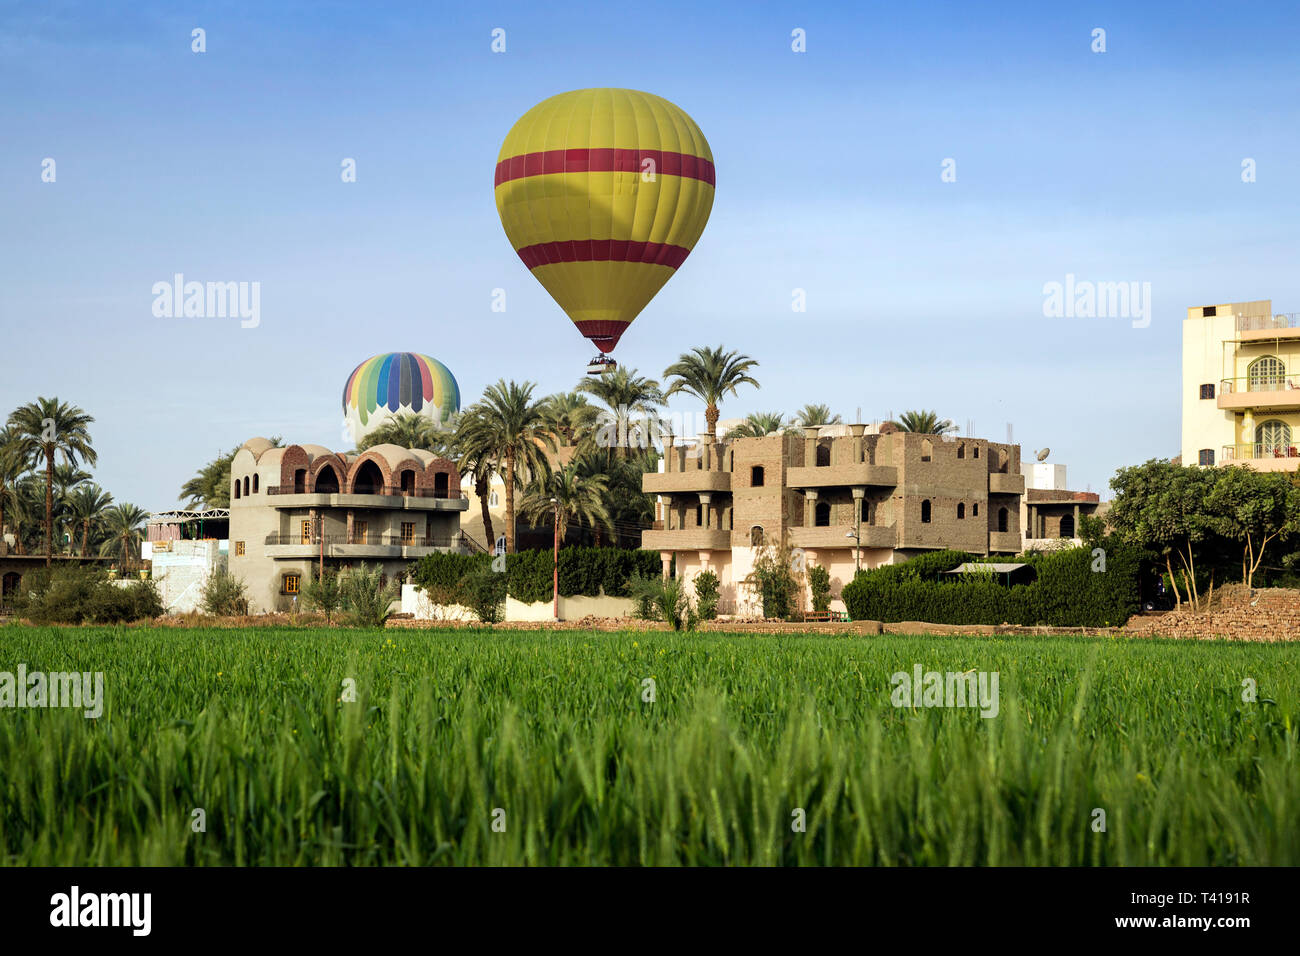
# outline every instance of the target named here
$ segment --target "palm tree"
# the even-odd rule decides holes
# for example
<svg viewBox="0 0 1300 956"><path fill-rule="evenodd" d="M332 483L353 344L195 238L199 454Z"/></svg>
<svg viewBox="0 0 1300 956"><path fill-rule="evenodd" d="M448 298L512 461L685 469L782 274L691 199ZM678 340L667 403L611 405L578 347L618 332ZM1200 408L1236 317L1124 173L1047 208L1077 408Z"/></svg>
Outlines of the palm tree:
<svg viewBox="0 0 1300 956"><path fill-rule="evenodd" d="M798 410L792 418L791 423L803 427L811 427L825 425L842 424L842 417L838 414L831 415L829 406L824 404L808 403Z"/></svg>
<svg viewBox="0 0 1300 956"><path fill-rule="evenodd" d="M607 448L606 458L612 457L607 450L617 445L621 457L626 457L628 449L621 441L605 441L604 436L612 425L615 435L627 430L633 418L649 418L657 416L657 409L667 401L658 380L640 376L637 369L619 366L613 369L604 369L599 377L584 380L578 386L578 390L591 395L606 406L597 441Z"/></svg>
<svg viewBox="0 0 1300 956"><path fill-rule="evenodd" d="M425 416L407 412L390 418L362 438L357 447L358 452L380 444L393 444L400 447L424 450L440 456L445 456L452 439L451 432Z"/></svg>
<svg viewBox="0 0 1300 956"><path fill-rule="evenodd" d="M61 543L66 536L68 541L67 550L69 554L73 549L72 536L68 529L68 522L74 518L71 512L70 498L73 491L92 479L91 474L68 462L61 462L55 465L54 478L55 489L54 498L54 508L57 537Z"/></svg>
<svg viewBox="0 0 1300 956"><path fill-rule="evenodd" d="M937 412L930 410L909 410L901 414L898 419L888 422L899 431L939 435L944 435L957 430L956 426L948 419L939 419Z"/></svg>
<svg viewBox="0 0 1300 956"><path fill-rule="evenodd" d="M43 458L46 472L45 496L46 563L48 567L53 551L54 472L56 456L61 455L66 462L75 466L79 457L93 466L97 461L97 455L91 443L88 427L95 420L81 409L53 398L40 397L37 401L21 406L10 414L8 422L17 430L20 453L36 468Z"/></svg>
<svg viewBox="0 0 1300 956"><path fill-rule="evenodd" d="M34 523L39 524L39 516L43 509L43 494L42 483L39 477L33 474L25 474L15 484L11 490L9 505L10 523L14 531L17 554L28 554L25 529Z"/></svg>
<svg viewBox="0 0 1300 956"><path fill-rule="evenodd" d="M92 527L97 528L102 523L106 509L112 504L113 496L102 489L99 485L92 482L88 484L81 484L70 494L68 504L71 515L81 527L81 544L80 553L83 557L88 555L90 536Z"/></svg>
<svg viewBox="0 0 1300 956"><path fill-rule="evenodd" d="M18 445L18 434L15 428L6 426L0 429L0 536L4 534L6 508L16 508L17 484L27 470L27 464Z"/></svg>
<svg viewBox="0 0 1300 956"><path fill-rule="evenodd" d="M767 413L752 413L739 425L729 430L726 438L764 437L782 432L784 420L782 414L777 411Z"/></svg>
<svg viewBox="0 0 1300 956"><path fill-rule="evenodd" d="M719 416L719 403L726 394L736 395L739 385L748 384L758 388L760 383L747 373L758 365L757 361L733 351L725 353L721 345L715 349L706 347L693 349L691 353L683 353L677 362L665 369L664 378L674 378L664 394L666 399L682 391L705 402L706 433L711 440L716 437L716 426Z"/></svg>
<svg viewBox="0 0 1300 956"><path fill-rule="evenodd" d="M494 443L490 439L490 433L478 419L479 411L471 405L458 419L453 445L457 452L457 466L463 479L472 474L474 481L474 493L479 499L487 546L492 549L495 539L490 510L491 481L498 472Z"/></svg>
<svg viewBox="0 0 1300 956"><path fill-rule="evenodd" d="M559 471L536 477L527 487L520 507L522 517L533 525L553 525L558 516L558 536L561 541L565 540L570 520L575 519L596 528L610 528L610 517L605 498L608 489L606 476L598 474L584 476L575 462L571 462Z"/></svg>
<svg viewBox="0 0 1300 956"><path fill-rule="evenodd" d="M531 397L537 385L531 382L519 383L501 380L486 389L482 399L472 407L473 417L466 437L473 443L485 445L498 465L503 462L506 497L506 547L508 553L515 553L515 490L521 467L532 477L548 473L550 468L543 449L555 450L555 441L544 414L545 400L536 401Z"/></svg>
<svg viewBox="0 0 1300 956"><path fill-rule="evenodd" d="M120 503L107 510L104 514L104 525L108 535L100 548L101 555L109 555L115 550L119 550L123 566L129 565L131 551L139 547L144 535L144 525L149 516L146 511L130 503Z"/></svg>
<svg viewBox="0 0 1300 956"><path fill-rule="evenodd" d="M579 391L557 393L547 398L544 413L548 427L556 436L562 447L582 446L590 437L601 411L588 402L586 396Z"/></svg>

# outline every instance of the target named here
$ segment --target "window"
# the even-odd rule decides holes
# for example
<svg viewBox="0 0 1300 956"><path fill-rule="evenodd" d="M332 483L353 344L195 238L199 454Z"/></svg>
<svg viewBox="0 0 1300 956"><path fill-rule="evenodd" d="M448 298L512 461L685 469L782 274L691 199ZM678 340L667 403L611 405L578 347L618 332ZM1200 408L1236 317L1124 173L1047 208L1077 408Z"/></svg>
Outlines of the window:
<svg viewBox="0 0 1300 956"><path fill-rule="evenodd" d="M1215 454L1213 449L1201 449L1198 453L1198 463L1200 466L1211 467L1215 465Z"/></svg>
<svg viewBox="0 0 1300 956"><path fill-rule="evenodd" d="M259 490L259 477L256 473L252 477L252 489L253 493L257 493Z"/></svg>
<svg viewBox="0 0 1300 956"><path fill-rule="evenodd" d="M757 547L763 545L764 541L764 529L760 526L752 526L750 533L751 546Z"/></svg>
<svg viewBox="0 0 1300 956"><path fill-rule="evenodd" d="M316 474L314 485L315 492L326 494L337 494L340 490L339 476L333 467L327 464Z"/></svg>
<svg viewBox="0 0 1300 956"><path fill-rule="evenodd" d="M434 497L446 499L450 496L449 489L449 475L445 472L440 472L434 475ZM412 491L414 486L412 482ZM411 478L414 479L413 473Z"/></svg>
<svg viewBox="0 0 1300 956"><path fill-rule="evenodd" d="M922 523L931 523L931 503L928 499L921 502L921 519Z"/></svg>
<svg viewBox="0 0 1300 956"><path fill-rule="evenodd" d="M977 502L972 504L972 517L978 517L979 513L979 503Z"/></svg>
<svg viewBox="0 0 1300 956"><path fill-rule="evenodd" d="M816 466L822 467L830 465L830 447L819 443L816 449Z"/></svg>
<svg viewBox="0 0 1300 956"><path fill-rule="evenodd" d="M497 491L492 491L489 498L489 503L490 507L499 507L499 499Z"/></svg>
<svg viewBox="0 0 1300 956"><path fill-rule="evenodd" d="M965 507L964 503L958 503L957 508L957 518L960 520L965 518Z"/></svg>
<svg viewBox="0 0 1300 956"><path fill-rule="evenodd" d="M1059 537L1063 538L1073 538L1075 533L1074 520L1072 515L1068 514L1061 517Z"/></svg>
<svg viewBox="0 0 1300 956"><path fill-rule="evenodd" d="M247 475L243 479L243 492L244 496L248 496L250 492L250 479Z"/></svg>
<svg viewBox="0 0 1300 956"><path fill-rule="evenodd" d="M236 500L240 499L242 483L239 479L235 479L233 491L234 497Z"/></svg>
<svg viewBox="0 0 1300 956"><path fill-rule="evenodd" d="M980 456L980 449L978 445L973 446L973 458L977 460Z"/></svg>
<svg viewBox="0 0 1300 956"><path fill-rule="evenodd" d="M297 573L287 573L282 576L282 588L281 593L288 595L296 595L300 593L301 574Z"/></svg>
<svg viewBox="0 0 1300 956"><path fill-rule="evenodd" d="M1211 306L1209 307L1203 307L1202 311L1203 313L1203 317L1215 317L1217 313L1217 306Z"/></svg>
<svg viewBox="0 0 1300 956"><path fill-rule="evenodd" d="M815 507L815 526L820 527L826 527L830 526L831 510L830 504L826 502L820 502Z"/></svg>
<svg viewBox="0 0 1300 956"><path fill-rule="evenodd" d="M401 540L402 544L407 545L413 544L415 539L415 527L414 522L401 522Z"/></svg>
<svg viewBox="0 0 1300 956"><path fill-rule="evenodd" d="M354 521L353 528L353 544L368 544L368 521Z"/></svg>
<svg viewBox="0 0 1300 956"><path fill-rule="evenodd" d="M244 556L246 552L245 543L244 541L235 541L235 556Z"/></svg>
<svg viewBox="0 0 1300 956"><path fill-rule="evenodd" d="M294 493L299 494L305 492L306 469L297 469L294 473Z"/></svg>
<svg viewBox="0 0 1300 956"><path fill-rule="evenodd" d="M1211 400L1215 398L1215 388L1214 384L1202 384L1199 388L1199 398L1202 400Z"/></svg>
<svg viewBox="0 0 1300 956"><path fill-rule="evenodd" d="M933 446L930 439L924 439L921 444L921 462L927 462L932 460L932 452Z"/></svg>
<svg viewBox="0 0 1300 956"><path fill-rule="evenodd" d="M761 466L753 466L751 469L751 487L760 487L764 485L764 468Z"/></svg>
<svg viewBox="0 0 1300 956"><path fill-rule="evenodd" d="M1003 507L999 509L998 516L998 532L1006 532L1008 529L1008 512L1007 508Z"/></svg>
<svg viewBox="0 0 1300 956"><path fill-rule="evenodd" d="M702 527L704 522L703 519L703 508L702 504L697 504L695 510L695 521L696 527Z"/></svg>
<svg viewBox="0 0 1300 956"><path fill-rule="evenodd" d="M1261 423L1256 427L1254 458L1264 458L1295 457L1295 452L1291 445L1292 435L1290 426L1279 420L1273 419Z"/></svg>
<svg viewBox="0 0 1300 956"><path fill-rule="evenodd" d="M965 459L965 444L958 444L957 453L957 459Z"/></svg>
<svg viewBox="0 0 1300 956"><path fill-rule="evenodd" d="M1264 391L1275 390L1285 386L1285 369L1281 360L1274 356L1264 356L1251 363L1248 369L1248 391Z"/></svg>
<svg viewBox="0 0 1300 956"><path fill-rule="evenodd" d="M353 480L352 494L384 494L384 479L383 474L378 465L372 460L366 460L359 467Z"/></svg>
<svg viewBox="0 0 1300 956"><path fill-rule="evenodd" d="M408 469L404 469L400 474L400 487L402 495L408 496L414 494L416 483L415 471ZM443 475L443 482L445 491L445 475Z"/></svg>
<svg viewBox="0 0 1300 956"><path fill-rule="evenodd" d="M313 523L311 519L301 520L300 532L301 532L301 544L308 544L312 543L312 525Z"/></svg>

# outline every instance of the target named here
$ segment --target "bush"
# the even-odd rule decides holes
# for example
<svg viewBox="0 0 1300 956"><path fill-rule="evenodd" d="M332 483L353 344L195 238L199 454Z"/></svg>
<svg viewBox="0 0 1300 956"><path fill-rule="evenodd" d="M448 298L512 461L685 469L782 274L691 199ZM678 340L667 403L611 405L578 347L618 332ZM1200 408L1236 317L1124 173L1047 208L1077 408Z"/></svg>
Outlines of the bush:
<svg viewBox="0 0 1300 956"><path fill-rule="evenodd" d="M762 603L762 611L764 618L791 620L797 608L801 584L794 571L792 550L787 546L764 545L758 549L752 572L745 578L745 583L759 593Z"/></svg>
<svg viewBox="0 0 1300 956"><path fill-rule="evenodd" d="M807 569L807 574L812 597L812 611L817 614L824 614L829 611L830 599L830 574L828 569L822 566L814 566Z"/></svg>
<svg viewBox="0 0 1300 956"><path fill-rule="evenodd" d="M634 616L642 620L659 620L659 611L656 598L662 586L662 580L661 576L647 577L639 575L633 575L628 584L629 595L635 600Z"/></svg>
<svg viewBox="0 0 1300 956"><path fill-rule="evenodd" d="M383 627L392 612L390 607L400 592L398 581L385 583L382 569L378 566L371 566L363 563L359 568L351 568L341 573L342 582L343 606L351 613L352 623L362 627Z"/></svg>
<svg viewBox="0 0 1300 956"><path fill-rule="evenodd" d="M497 623L503 619L506 599L506 583L504 574L494 571L488 566L476 568L467 574L458 582L459 602L474 610L482 623Z"/></svg>
<svg viewBox="0 0 1300 956"><path fill-rule="evenodd" d="M1007 585L993 579L947 581L941 574L971 557L957 552L937 552L902 564L859 572L841 593L853 620L871 619L889 622L912 620L949 624L1004 624L1101 627L1122 625L1140 607L1140 574L1145 552L1112 536L1096 543L1104 552L1104 571L1090 548L1076 548L1020 557L1037 572L1034 583Z"/></svg>
<svg viewBox="0 0 1300 956"><path fill-rule="evenodd" d="M224 568L218 568L208 578L202 590L201 601L202 610L208 614L224 616L246 615L248 611L248 602L244 583Z"/></svg>
<svg viewBox="0 0 1300 956"><path fill-rule="evenodd" d="M135 581L122 585L112 582L102 569L85 566L71 566L52 569L39 569L24 576L14 603L16 612L37 624L113 624L161 616L165 609L153 580Z"/></svg>
<svg viewBox="0 0 1300 956"><path fill-rule="evenodd" d="M345 597L343 582L338 571L329 568L322 576L316 577L309 576L309 580L302 588L303 597L308 606L324 612L328 623L332 623L333 614L343 606Z"/></svg>
<svg viewBox="0 0 1300 956"><path fill-rule="evenodd" d="M661 565L658 553L653 551L587 547L565 547L559 551L559 593L563 596L628 596L629 581L636 575L647 577L661 575ZM423 558L414 566L413 577L435 603L470 605L461 587L462 581L478 569L490 567L493 557L488 555L433 554ZM554 557L552 550L531 550L505 556L505 579L508 595L526 603L550 602L553 594Z"/></svg>
<svg viewBox="0 0 1300 956"><path fill-rule="evenodd" d="M716 618L719 599L720 582L716 573L710 570L703 570L694 577L694 585L697 613L701 620L711 620Z"/></svg>

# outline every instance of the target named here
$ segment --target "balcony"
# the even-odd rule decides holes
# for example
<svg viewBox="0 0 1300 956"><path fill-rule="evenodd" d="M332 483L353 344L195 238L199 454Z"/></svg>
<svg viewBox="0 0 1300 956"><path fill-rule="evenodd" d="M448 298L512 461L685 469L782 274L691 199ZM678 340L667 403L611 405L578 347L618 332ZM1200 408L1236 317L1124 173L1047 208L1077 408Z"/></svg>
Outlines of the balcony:
<svg viewBox="0 0 1300 956"><path fill-rule="evenodd" d="M437 551L470 551L464 534L441 536L405 536L390 533L377 535L325 535L323 542L324 556L329 557L362 559L369 558L413 558ZM320 535L304 535L299 532L286 534L275 533L265 536L266 555L273 558L317 558L323 549Z"/></svg>
<svg viewBox="0 0 1300 956"><path fill-rule="evenodd" d="M469 509L468 493L464 491L453 493L431 489L402 489L396 486L382 486L370 493L307 492L294 485L267 486L266 494L272 497L266 503L279 509L294 509L314 507L371 508L384 509L464 511ZM251 496L233 504L252 504Z"/></svg>
<svg viewBox="0 0 1300 956"><path fill-rule="evenodd" d="M731 487L731 473L727 472L698 469L689 469L685 471L666 473L647 472L642 476L643 491L648 494L676 494L702 492L729 491Z"/></svg>
<svg viewBox="0 0 1300 956"><path fill-rule="evenodd" d="M1300 313L1278 313L1270 315L1236 315L1236 329L1242 342L1258 340L1275 340L1281 338L1293 338L1300 337Z"/></svg>
<svg viewBox="0 0 1300 956"><path fill-rule="evenodd" d="M1023 475L1008 473L995 472L989 474L989 485L988 490L990 494L1023 494L1025 490L1025 480Z"/></svg>
<svg viewBox="0 0 1300 956"><path fill-rule="evenodd" d="M807 527L795 527L788 529L790 546L808 549L851 549L859 546L853 539L847 536L855 533L855 524ZM860 547L865 548L894 548L896 544L896 532L893 525L864 525L860 529Z"/></svg>
<svg viewBox="0 0 1300 956"><path fill-rule="evenodd" d="M716 551L729 550L731 546L731 531L709 528L685 528L672 530L647 530L642 533L642 548L647 550L668 551L684 551L703 550Z"/></svg>
<svg viewBox="0 0 1300 956"><path fill-rule="evenodd" d="M863 463L852 464L788 468L787 473L787 485L792 488L812 488L877 486L892 487L898 484L898 475L896 466L874 465Z"/></svg>
<svg viewBox="0 0 1300 956"><path fill-rule="evenodd" d="M1265 374L1252 377L1221 379L1216 401L1217 407L1224 410L1242 411L1250 409L1267 410L1289 410L1300 409L1300 376L1284 374Z"/></svg>
<svg viewBox="0 0 1300 956"><path fill-rule="evenodd" d="M1258 471L1271 472L1275 471L1286 472L1300 470L1300 448L1294 445L1266 442L1258 442L1223 446L1220 464L1239 464L1248 466Z"/></svg>

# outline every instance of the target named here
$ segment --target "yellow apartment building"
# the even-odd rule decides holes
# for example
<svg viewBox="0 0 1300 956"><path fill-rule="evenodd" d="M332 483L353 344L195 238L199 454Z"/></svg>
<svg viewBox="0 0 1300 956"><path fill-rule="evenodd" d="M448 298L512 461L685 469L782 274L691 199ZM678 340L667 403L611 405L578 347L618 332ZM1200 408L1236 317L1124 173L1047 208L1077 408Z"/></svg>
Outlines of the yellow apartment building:
<svg viewBox="0 0 1300 956"><path fill-rule="evenodd" d="M1235 462L1266 471L1294 471L1300 463L1300 313L1273 313L1270 299L1189 308L1183 327L1182 418L1181 452L1183 463L1209 466Z"/></svg>

